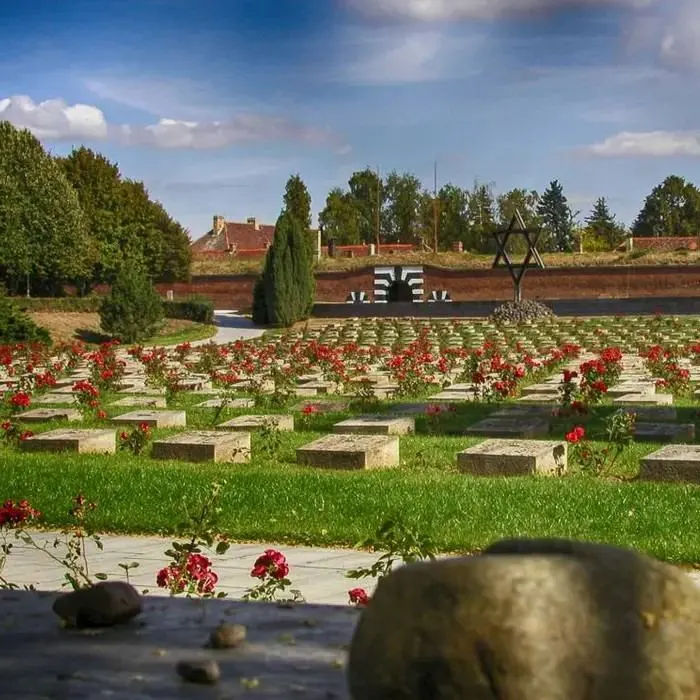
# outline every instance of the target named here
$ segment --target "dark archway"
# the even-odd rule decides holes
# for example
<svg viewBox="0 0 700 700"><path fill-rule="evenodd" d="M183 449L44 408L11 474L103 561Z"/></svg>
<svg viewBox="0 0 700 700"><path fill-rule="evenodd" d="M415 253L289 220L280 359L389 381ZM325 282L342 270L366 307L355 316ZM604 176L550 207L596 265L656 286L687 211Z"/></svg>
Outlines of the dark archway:
<svg viewBox="0 0 700 700"><path fill-rule="evenodd" d="M413 297L412 288L410 284L403 280L394 280L389 288L388 297L388 302L413 302Z"/></svg>

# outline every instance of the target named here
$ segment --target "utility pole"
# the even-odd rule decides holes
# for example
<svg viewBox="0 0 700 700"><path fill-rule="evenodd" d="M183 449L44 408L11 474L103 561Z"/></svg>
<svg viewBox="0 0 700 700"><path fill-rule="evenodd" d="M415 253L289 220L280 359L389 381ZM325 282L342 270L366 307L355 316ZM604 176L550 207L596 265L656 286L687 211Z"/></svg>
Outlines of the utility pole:
<svg viewBox="0 0 700 700"><path fill-rule="evenodd" d="M434 243L433 248L436 255L438 252L438 209L437 184L437 161L434 161L434 183L433 216L434 231L433 232Z"/></svg>

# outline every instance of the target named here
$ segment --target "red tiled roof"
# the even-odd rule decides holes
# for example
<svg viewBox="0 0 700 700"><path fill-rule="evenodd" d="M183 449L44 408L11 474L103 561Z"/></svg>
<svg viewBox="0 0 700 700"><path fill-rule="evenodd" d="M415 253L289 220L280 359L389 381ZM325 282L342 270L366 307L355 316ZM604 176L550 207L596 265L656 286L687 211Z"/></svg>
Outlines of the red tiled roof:
<svg viewBox="0 0 700 700"><path fill-rule="evenodd" d="M225 252L231 249L238 250L264 249L273 241L275 226L259 224L257 230L254 224L250 223L226 222L223 231L215 236L211 230L191 244L191 251L196 252Z"/></svg>

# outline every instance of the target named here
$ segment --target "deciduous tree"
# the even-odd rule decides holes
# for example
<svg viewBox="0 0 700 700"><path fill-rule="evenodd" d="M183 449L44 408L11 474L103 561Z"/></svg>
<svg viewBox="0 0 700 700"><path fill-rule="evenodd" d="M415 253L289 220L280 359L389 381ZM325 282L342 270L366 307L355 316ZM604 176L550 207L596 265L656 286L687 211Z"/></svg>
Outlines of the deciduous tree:
<svg viewBox="0 0 700 700"><path fill-rule="evenodd" d="M654 188L651 193L646 199L645 203L633 226L633 235L640 237L679 236L697 236L700 231L700 191L693 184L678 176L672 175L665 179L663 183Z"/></svg>

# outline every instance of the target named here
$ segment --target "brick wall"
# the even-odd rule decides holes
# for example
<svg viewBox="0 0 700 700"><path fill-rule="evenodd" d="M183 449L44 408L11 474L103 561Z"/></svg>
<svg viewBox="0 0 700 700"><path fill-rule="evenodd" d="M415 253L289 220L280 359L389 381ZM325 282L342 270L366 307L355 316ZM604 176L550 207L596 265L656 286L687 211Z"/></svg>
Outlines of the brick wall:
<svg viewBox="0 0 700 700"><path fill-rule="evenodd" d="M700 266L640 266L636 267L560 268L528 271L524 279L524 297L538 299L613 298L670 296L700 296ZM453 300L504 300L512 298L512 282L506 270L451 270L425 266L425 298L434 290L447 290ZM172 289L177 299L196 294L212 299L217 308L249 309L251 304L252 292L256 274L222 276L196 276L191 283L166 283L155 285L164 297L167 290ZM366 291L371 298L374 285L373 266L354 271L318 273L316 285L316 301L344 302L350 291Z"/></svg>
<svg viewBox="0 0 700 700"><path fill-rule="evenodd" d="M685 249L690 250L698 250L698 244L700 237L633 237L631 244L631 249L636 250L640 249L647 250L657 250L661 251Z"/></svg>

